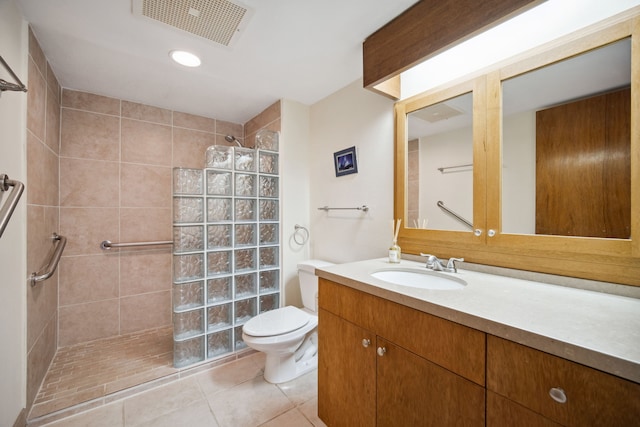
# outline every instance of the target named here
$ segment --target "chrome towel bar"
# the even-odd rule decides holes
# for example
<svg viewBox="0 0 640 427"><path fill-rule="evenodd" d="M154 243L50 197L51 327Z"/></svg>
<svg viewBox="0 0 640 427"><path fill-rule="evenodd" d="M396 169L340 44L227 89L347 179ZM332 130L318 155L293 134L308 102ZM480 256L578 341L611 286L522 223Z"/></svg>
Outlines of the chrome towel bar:
<svg viewBox="0 0 640 427"><path fill-rule="evenodd" d="M337 208L326 206L318 208L318 210L323 210L328 212L330 210L360 210L366 212L369 210L368 206L364 205L362 206L351 208Z"/></svg>
<svg viewBox="0 0 640 427"><path fill-rule="evenodd" d="M18 181L10 180L6 174L2 174L0 177L0 192L8 191L9 187L13 187L4 205L0 209L0 237L1 237L15 209L24 190L24 184Z"/></svg>
<svg viewBox="0 0 640 427"><path fill-rule="evenodd" d="M173 241L163 241L141 242L117 243L113 243L108 240L106 240L100 243L100 248L104 250L109 250L112 248L135 247L146 246L173 245Z"/></svg>
<svg viewBox="0 0 640 427"><path fill-rule="evenodd" d="M44 272L35 272L31 274L30 278L30 282L31 286L35 286L37 282L43 281L48 279L52 276L56 269L59 263L61 256L66 245L67 240L66 238L55 233L53 233L51 238L57 244L51 258L47 264L44 268Z"/></svg>

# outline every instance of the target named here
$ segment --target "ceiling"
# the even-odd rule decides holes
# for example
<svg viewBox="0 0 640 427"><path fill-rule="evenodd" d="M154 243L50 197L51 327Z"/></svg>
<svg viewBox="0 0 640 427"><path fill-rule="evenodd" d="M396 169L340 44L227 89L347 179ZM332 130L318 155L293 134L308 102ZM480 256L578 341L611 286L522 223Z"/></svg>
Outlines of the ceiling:
<svg viewBox="0 0 640 427"><path fill-rule="evenodd" d="M30 24L61 85L65 88L84 91L237 123L245 123L277 100L286 99L310 105L362 77L362 43L366 37L411 6L417 0L334 0L312 1L290 0L244 0L237 2L252 12L246 25L228 47L132 13L132 0L15 0ZM202 57L202 66L194 69L183 67L172 62L167 54L174 49L188 50ZM178 2L197 3L206 0L174 0Z"/></svg>

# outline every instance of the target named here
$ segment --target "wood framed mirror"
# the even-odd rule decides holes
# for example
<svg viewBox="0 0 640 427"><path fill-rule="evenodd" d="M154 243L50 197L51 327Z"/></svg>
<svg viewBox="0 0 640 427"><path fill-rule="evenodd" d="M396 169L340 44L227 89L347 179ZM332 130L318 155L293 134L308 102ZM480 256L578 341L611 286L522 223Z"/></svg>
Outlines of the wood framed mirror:
<svg viewBox="0 0 640 427"><path fill-rule="evenodd" d="M442 257L462 257L471 262L635 285L640 285L640 38L638 17L630 13L564 38L469 77L468 81L432 90L396 104L396 180L395 213L404 220L398 244L408 253L430 252ZM472 118L465 125L442 132L419 128L415 123L429 114L448 115L449 128L468 108L468 97L472 98ZM434 203L447 196L451 201L450 208L468 219L472 227L462 224L445 211L434 209ZM447 145L449 155L459 146L460 158L434 151L437 144ZM459 166L444 173L438 167Z"/></svg>

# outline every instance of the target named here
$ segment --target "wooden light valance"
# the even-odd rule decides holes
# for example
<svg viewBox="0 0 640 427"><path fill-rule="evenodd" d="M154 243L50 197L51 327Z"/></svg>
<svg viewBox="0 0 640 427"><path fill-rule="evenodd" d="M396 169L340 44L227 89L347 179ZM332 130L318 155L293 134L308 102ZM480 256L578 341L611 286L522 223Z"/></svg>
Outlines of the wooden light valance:
<svg viewBox="0 0 640 427"><path fill-rule="evenodd" d="M400 98L400 89L399 74L422 61L528 9L543 2L545 0L421 0L367 38L363 44L363 65L364 87L396 99Z"/></svg>

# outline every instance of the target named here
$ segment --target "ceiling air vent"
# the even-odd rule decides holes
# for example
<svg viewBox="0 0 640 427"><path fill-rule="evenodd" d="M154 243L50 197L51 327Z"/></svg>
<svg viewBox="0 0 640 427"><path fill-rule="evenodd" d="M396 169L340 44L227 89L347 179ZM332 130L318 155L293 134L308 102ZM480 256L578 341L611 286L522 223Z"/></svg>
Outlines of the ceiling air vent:
<svg viewBox="0 0 640 427"><path fill-rule="evenodd" d="M231 46L241 34L244 29L249 18L252 14L252 10L237 3L224 0L132 0L133 12L135 16L143 16L163 23L173 27L226 46Z"/></svg>
<svg viewBox="0 0 640 427"><path fill-rule="evenodd" d="M432 105L412 113L412 115L432 123L447 119L463 114L464 112L457 109L444 103L437 103L439 104Z"/></svg>

